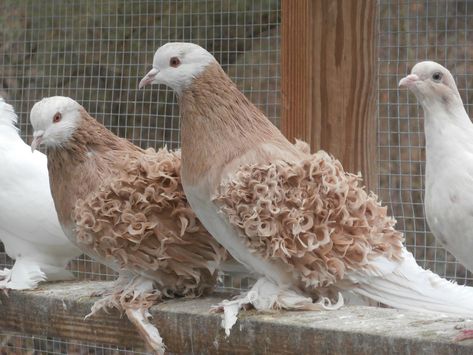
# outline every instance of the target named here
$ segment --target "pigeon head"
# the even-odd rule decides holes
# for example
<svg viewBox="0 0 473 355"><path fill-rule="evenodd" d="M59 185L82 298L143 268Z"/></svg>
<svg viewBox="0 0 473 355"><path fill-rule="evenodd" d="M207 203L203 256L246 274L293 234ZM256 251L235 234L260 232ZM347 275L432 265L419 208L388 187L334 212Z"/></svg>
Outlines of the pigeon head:
<svg viewBox="0 0 473 355"><path fill-rule="evenodd" d="M81 114L82 106L69 97L55 96L53 97L45 98L35 104L32 109L30 115L30 121L34 130L33 136L34 138L30 148L34 151L40 144L50 148L64 145L68 141L81 119Z"/></svg>
<svg viewBox="0 0 473 355"><path fill-rule="evenodd" d="M425 61L417 64L413 67L409 75L400 80L399 87L406 87L415 94L419 102L426 108L436 109L440 105L446 106L461 103L461 98L458 91L453 77L447 69L438 63L430 61Z"/></svg>
<svg viewBox="0 0 473 355"><path fill-rule="evenodd" d="M139 89L149 84L163 84L172 88L175 92L179 94L192 83L193 78L197 76L210 64L217 63L216 59L207 51L201 47L192 43L177 42L173 43L168 43L162 46L156 51L153 61L153 67L139 83Z"/></svg>

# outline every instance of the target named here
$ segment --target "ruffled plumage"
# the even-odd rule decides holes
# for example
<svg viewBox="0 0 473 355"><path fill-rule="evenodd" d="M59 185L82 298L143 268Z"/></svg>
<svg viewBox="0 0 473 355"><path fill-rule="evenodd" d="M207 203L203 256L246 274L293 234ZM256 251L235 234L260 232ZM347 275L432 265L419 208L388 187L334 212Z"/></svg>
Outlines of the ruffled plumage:
<svg viewBox="0 0 473 355"><path fill-rule="evenodd" d="M394 229L395 220L387 215L387 208L382 206L373 193L368 194L360 184L361 176L345 172L340 162L323 151L319 151L305 159L289 163L281 161L270 164L255 164L243 166L223 183L215 200L232 225L238 228L246 242L247 247L267 259L282 260L307 287L329 286L343 279L347 271L367 267L370 260L380 255L396 260L400 259L403 238L401 233ZM300 145L299 149L308 150Z"/></svg>
<svg viewBox="0 0 473 355"><path fill-rule="evenodd" d="M180 172L180 151L171 152L164 148L157 151L153 149L144 150L123 139L116 136L93 118L77 103L68 97L45 98L34 106L30 117L36 133L47 137L53 124L57 137L50 141L46 138L50 186L59 220L68 237L90 256L117 271L119 276L114 285L92 308L92 313L111 307L125 313L154 351L162 354L164 347L157 328L150 324L148 308L162 299L181 296L197 297L211 290L216 283L216 268L226 256L226 252L206 231L190 208L182 188ZM49 116L61 114L61 119L58 124ZM58 133L62 126L65 132Z"/></svg>
<svg viewBox="0 0 473 355"><path fill-rule="evenodd" d="M180 181L180 151L170 152L165 147L155 152L152 148L142 152L127 152L116 166L116 172L103 182L97 190L78 200L73 211L73 217L76 227L76 236L79 244L92 249L104 259L113 259L123 269L131 268L140 272L158 271L165 274L169 284L164 283L161 290L168 298L174 295L187 296L198 296L215 285L215 275L209 265L209 260L218 263L225 255L222 249L214 239L209 236L187 203Z"/></svg>

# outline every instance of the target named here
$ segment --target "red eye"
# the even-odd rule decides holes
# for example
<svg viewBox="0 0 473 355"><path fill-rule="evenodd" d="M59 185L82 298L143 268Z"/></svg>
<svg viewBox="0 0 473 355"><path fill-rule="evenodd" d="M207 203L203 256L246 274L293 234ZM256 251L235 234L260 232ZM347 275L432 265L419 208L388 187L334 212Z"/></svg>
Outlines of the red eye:
<svg viewBox="0 0 473 355"><path fill-rule="evenodd" d="M62 117L61 112L60 114L59 112L55 114L53 118L53 123L56 123L60 121Z"/></svg>
<svg viewBox="0 0 473 355"><path fill-rule="evenodd" d="M172 57L170 60L170 66L175 68L179 66L181 63L178 57Z"/></svg>

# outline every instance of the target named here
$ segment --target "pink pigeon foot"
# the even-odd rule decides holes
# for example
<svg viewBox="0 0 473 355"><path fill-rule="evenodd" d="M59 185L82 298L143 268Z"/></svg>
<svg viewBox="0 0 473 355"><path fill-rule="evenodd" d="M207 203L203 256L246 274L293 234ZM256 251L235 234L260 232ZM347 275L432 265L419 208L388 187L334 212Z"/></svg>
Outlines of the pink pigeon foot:
<svg viewBox="0 0 473 355"><path fill-rule="evenodd" d="M473 339L473 329L468 329L466 330L462 330L458 335L454 337L454 341L463 341L469 339Z"/></svg>

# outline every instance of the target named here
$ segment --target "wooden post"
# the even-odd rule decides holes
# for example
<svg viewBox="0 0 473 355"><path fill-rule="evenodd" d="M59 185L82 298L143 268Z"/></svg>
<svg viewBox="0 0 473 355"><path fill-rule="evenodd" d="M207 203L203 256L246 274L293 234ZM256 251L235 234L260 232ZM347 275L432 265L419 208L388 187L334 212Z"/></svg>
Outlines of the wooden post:
<svg viewBox="0 0 473 355"><path fill-rule="evenodd" d="M377 0L282 0L281 62L282 88L282 117L281 124L283 133L291 140L298 138L309 142L314 150L323 149L332 154L342 162L346 170L354 173L361 171L365 179L366 186L375 192L377 188L376 155L376 93L377 83L376 48Z"/></svg>

